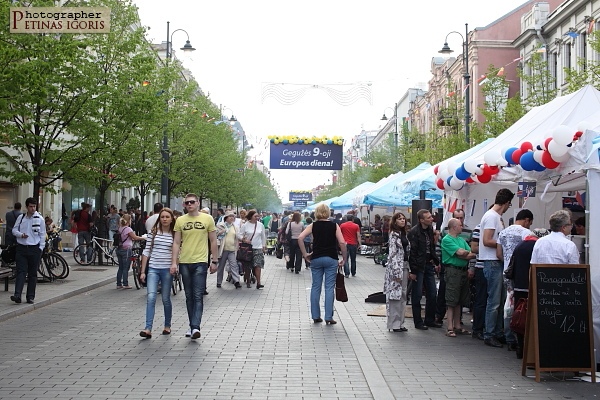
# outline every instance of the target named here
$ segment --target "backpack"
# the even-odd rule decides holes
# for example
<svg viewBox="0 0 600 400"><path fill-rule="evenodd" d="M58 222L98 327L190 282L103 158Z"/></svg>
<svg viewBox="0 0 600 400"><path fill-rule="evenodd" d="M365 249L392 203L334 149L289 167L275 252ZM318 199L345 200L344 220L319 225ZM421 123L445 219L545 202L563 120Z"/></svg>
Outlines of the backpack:
<svg viewBox="0 0 600 400"><path fill-rule="evenodd" d="M74 214L74 219L73 217L74 222L79 222L81 217L81 211L83 210L76 210Z"/></svg>
<svg viewBox="0 0 600 400"><path fill-rule="evenodd" d="M121 234L118 229L117 230L112 232L114 232L113 237L113 247L120 247L121 243Z"/></svg>

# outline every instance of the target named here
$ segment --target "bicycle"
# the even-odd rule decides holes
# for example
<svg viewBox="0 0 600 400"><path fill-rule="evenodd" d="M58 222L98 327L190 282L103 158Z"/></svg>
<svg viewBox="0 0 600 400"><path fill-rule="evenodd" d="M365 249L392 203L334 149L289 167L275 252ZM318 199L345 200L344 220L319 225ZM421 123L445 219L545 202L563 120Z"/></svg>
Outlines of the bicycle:
<svg viewBox="0 0 600 400"><path fill-rule="evenodd" d="M92 265L101 252L106 259L111 261L113 265L118 264L116 253L117 247L113 247L113 240L93 236L90 245L85 244L81 244L76 247L73 252L73 256L76 262L80 265ZM80 250L87 256L83 260L81 257Z"/></svg>
<svg viewBox="0 0 600 400"><path fill-rule="evenodd" d="M60 238L58 232L52 232L48 234L38 269L38 272L46 279L52 281L56 279L64 279L70 274L70 269L66 260L57 251L57 243Z"/></svg>
<svg viewBox="0 0 600 400"><path fill-rule="evenodd" d="M146 286L146 282L141 282L140 278L141 272L141 262L142 254L146 244L145 240L141 241L135 241L132 247L132 253L130 259L131 264L130 265L133 272L133 276L135 285L138 290Z"/></svg>

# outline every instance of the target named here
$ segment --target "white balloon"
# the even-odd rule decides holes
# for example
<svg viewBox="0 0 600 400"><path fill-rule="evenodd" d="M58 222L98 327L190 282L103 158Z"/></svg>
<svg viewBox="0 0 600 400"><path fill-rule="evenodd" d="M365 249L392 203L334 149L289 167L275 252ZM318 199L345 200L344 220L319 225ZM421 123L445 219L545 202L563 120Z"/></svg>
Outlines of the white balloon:
<svg viewBox="0 0 600 400"><path fill-rule="evenodd" d="M533 157L536 162L543 165L542 162L542 158L544 151L542 150L537 150L535 151L534 152Z"/></svg>
<svg viewBox="0 0 600 400"><path fill-rule="evenodd" d="M447 171L447 163L446 161L439 163L438 172L438 177L442 171Z"/></svg>
<svg viewBox="0 0 600 400"><path fill-rule="evenodd" d="M569 151L566 152L566 153L560 156L552 155L552 160L553 158L556 162L560 162L561 163L567 161L570 157L571 155Z"/></svg>
<svg viewBox="0 0 600 400"><path fill-rule="evenodd" d="M592 128L592 125L587 121L581 121L581 122L577 124L577 126L576 131L580 131L584 133L585 133L585 131Z"/></svg>
<svg viewBox="0 0 600 400"><path fill-rule="evenodd" d="M448 171L452 174L461 166L461 164L455 161L448 161L447 167Z"/></svg>
<svg viewBox="0 0 600 400"><path fill-rule="evenodd" d="M453 176L451 180L450 181L450 187L455 190L461 190L464 185L464 181L461 180Z"/></svg>
<svg viewBox="0 0 600 400"><path fill-rule="evenodd" d="M508 166L508 163L505 158L501 156L501 158L500 156L496 162L497 166L502 167Z"/></svg>
<svg viewBox="0 0 600 400"><path fill-rule="evenodd" d="M554 129L552 136L554 141L560 145L566 146L568 144L572 142L573 137L574 133L573 129L565 125L561 125Z"/></svg>
<svg viewBox="0 0 600 400"><path fill-rule="evenodd" d="M472 174L477 172L476 171L480 168L478 166L479 162L477 160L471 159L469 159L464 162L464 169L468 172Z"/></svg>
<svg viewBox="0 0 600 400"><path fill-rule="evenodd" d="M499 150L497 149L490 149L484 156L484 160L488 165L493 166L497 165L497 160L503 155L501 155Z"/></svg>
<svg viewBox="0 0 600 400"><path fill-rule="evenodd" d="M554 160L557 161L555 157L555 156L559 157L563 155L568 152L569 148L565 145L562 145L556 142L556 140L552 140L548 145L548 150Z"/></svg>
<svg viewBox="0 0 600 400"><path fill-rule="evenodd" d="M449 177L453 175L447 170L440 170L439 172L438 170L438 175L437 175L439 179L441 179L445 182L446 182L448 177Z"/></svg>

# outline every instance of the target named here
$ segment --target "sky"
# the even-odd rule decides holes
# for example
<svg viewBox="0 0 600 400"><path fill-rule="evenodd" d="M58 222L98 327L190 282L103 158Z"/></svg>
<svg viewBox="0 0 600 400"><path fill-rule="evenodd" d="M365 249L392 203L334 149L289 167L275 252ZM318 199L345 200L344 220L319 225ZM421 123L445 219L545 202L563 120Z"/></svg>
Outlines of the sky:
<svg viewBox="0 0 600 400"><path fill-rule="evenodd" d="M209 1L185 0L135 0L142 25L150 28L147 37L153 44L166 41L168 20L171 33L178 29L186 30L191 43L197 50L185 58L182 50L176 53L214 104L222 106L224 115L235 115L253 147L249 155L261 159L269 166L269 152L263 147L269 135L328 136L343 136L347 143L362 130L374 130L383 127L382 114L393 115L392 108L411 86L427 89L432 57L440 56L438 52L450 32L457 31L464 35L466 22L470 30L487 25L526 2L526 0L506 0L498 2L483 2L479 0L438 0L420 1L374 0L369 1L309 0L298 2L275 0L229 0ZM363 96L351 105L340 105L320 89L308 89L303 97L291 105L283 105L273 97L263 98L264 88L269 83L277 83L289 93L307 85L345 90L360 85L370 91L371 103ZM293 170L271 170L271 177L283 201L287 202L289 190L309 190L319 185L330 183L332 171ZM460 56L463 39L457 34L449 34L448 45L455 50L454 56ZM180 30L171 36L175 51L183 46L188 36Z"/></svg>

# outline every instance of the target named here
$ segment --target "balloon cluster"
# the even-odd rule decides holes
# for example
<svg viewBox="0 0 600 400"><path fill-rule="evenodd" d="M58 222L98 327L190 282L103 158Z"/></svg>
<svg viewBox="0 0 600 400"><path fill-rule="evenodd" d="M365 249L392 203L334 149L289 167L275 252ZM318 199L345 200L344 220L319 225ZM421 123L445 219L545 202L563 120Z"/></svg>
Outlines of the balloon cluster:
<svg viewBox="0 0 600 400"><path fill-rule="evenodd" d="M319 144L336 145L343 145L344 139L340 136L334 136L330 138L323 136L318 137L314 136L309 137L305 136L301 137L292 135L282 136L270 135L268 138L272 144L298 144L315 145Z"/></svg>
<svg viewBox="0 0 600 400"><path fill-rule="evenodd" d="M434 166L437 187L442 190L461 190L466 183L487 183L491 181L493 176L499 172L502 167L520 165L524 171L543 171L547 169L554 169L570 158L570 153L574 143L578 141L587 128L586 123L582 121L574 134L572 129L562 124L556 128L546 137L542 143L535 145L528 141L521 143L519 147L511 147L503 150L497 149L491 149L485 154L483 163L473 159L469 159L461 163L446 161Z"/></svg>

